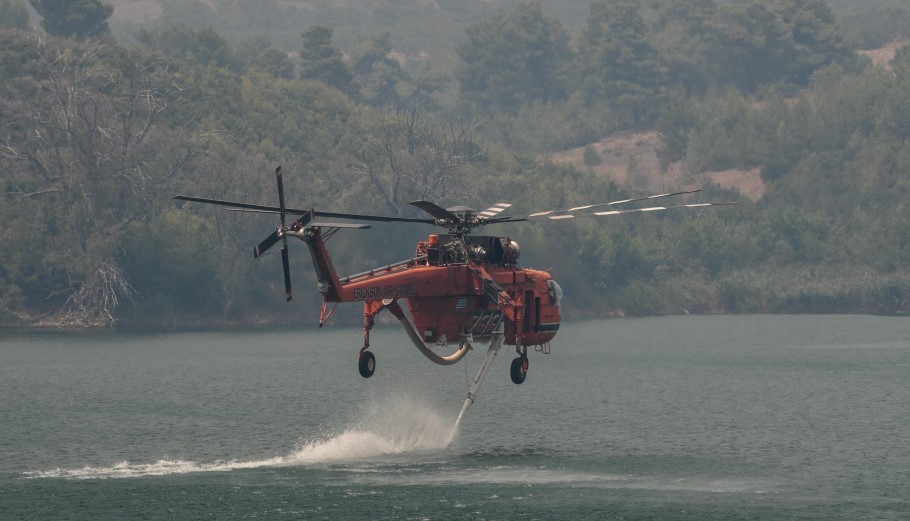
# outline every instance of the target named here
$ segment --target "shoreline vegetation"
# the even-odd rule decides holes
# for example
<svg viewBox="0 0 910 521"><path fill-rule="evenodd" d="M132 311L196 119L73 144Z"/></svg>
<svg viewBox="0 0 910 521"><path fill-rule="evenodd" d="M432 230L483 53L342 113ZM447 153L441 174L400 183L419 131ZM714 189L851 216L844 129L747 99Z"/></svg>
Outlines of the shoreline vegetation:
<svg viewBox="0 0 910 521"><path fill-rule="evenodd" d="M868 273L854 279L836 279L829 273L821 273L811 270L803 275L814 278L802 287L791 287L789 277L777 277L746 271L734 273L715 282L711 288L696 288L683 279L634 286L637 295L629 308L608 307L606 302L584 309L579 309L580 303L566 302L570 309L563 317L564 321L604 318L636 318L673 315L735 315L766 314L801 315L848 314L891 316L903 316L910 312L906 296L910 294L910 278L902 276L884 276ZM22 321L17 325L3 325L0 330L79 330L111 327L117 329L163 331L288 327L317 324L318 312L298 313L290 303L289 311L296 319L288 318L288 313L282 316L241 318L229 321L201 317L163 322L154 317L140 318L130 316L115 322L89 324L46 317ZM332 323L347 327L358 327L361 323L359 303L346 303ZM392 324L390 317L379 315L378 322ZM306 294L298 298L317 301L318 294L311 299Z"/></svg>
<svg viewBox="0 0 910 521"><path fill-rule="evenodd" d="M681 198L678 203L737 201L731 206L538 224L517 223L481 230L479 234L509 236L522 244L522 266L551 269L566 293L564 319L685 314L817 313L908 314L910 304L910 9L898 2L765 0L595 1L582 11L554 1L432 3L416 11L349 0L306 12L295 1L177 2L171 0L52 2L0 1L0 328L231 327L315 322L321 305L305 248L290 247L295 301L284 304L280 262L270 255L251 263L249 251L277 225L271 216L242 214L172 200L178 194L275 205L274 168L281 164L290 207L417 217L407 202L418 199L483 208L497 201L512 201L514 215L698 188L704 191ZM429 228L378 224L368 231L343 230L328 246L340 275L407 259ZM360 308L340 305L338 323L360 324ZM339 16L354 11L370 14L353 21Z"/></svg>

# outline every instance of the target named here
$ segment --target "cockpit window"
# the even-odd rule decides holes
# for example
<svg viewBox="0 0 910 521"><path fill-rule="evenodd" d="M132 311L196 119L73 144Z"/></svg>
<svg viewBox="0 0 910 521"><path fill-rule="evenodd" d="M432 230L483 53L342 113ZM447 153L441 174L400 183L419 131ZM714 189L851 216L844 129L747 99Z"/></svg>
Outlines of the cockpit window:
<svg viewBox="0 0 910 521"><path fill-rule="evenodd" d="M548 291L548 296L549 304L559 307L563 295L563 291L555 280L551 279L547 281Z"/></svg>

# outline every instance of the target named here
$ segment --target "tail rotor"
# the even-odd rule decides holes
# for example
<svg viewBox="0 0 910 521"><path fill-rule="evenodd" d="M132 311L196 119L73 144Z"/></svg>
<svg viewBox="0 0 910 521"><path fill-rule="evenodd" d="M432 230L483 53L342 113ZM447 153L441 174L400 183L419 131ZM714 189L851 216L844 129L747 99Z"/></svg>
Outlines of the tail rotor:
<svg viewBox="0 0 910 521"><path fill-rule="evenodd" d="M286 209L283 182L280 164L276 169L276 178L278 187L281 230L280 236L282 240L282 247L281 251L284 277L286 296L286 301L292 300L291 282L290 277L289 259L287 239L286 214Z"/></svg>
<svg viewBox="0 0 910 521"><path fill-rule="evenodd" d="M279 204L280 226L253 249L253 255L256 259L281 240L282 244L281 254L286 294L286 301L292 300L292 293L290 275L289 258L287 238L288 227L286 225L286 218L287 212L285 201L283 182L280 164L275 170L279 199Z"/></svg>

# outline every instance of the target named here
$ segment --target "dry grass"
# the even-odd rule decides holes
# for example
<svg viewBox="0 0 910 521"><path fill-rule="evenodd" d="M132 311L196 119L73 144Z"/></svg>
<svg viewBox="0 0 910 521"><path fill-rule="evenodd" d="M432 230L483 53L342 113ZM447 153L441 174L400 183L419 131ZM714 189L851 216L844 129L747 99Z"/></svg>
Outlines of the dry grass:
<svg viewBox="0 0 910 521"><path fill-rule="evenodd" d="M890 62L892 61L897 50L905 45L910 44L910 41L906 40L892 42L879 49L858 51L859 53L870 58L875 66L890 68Z"/></svg>

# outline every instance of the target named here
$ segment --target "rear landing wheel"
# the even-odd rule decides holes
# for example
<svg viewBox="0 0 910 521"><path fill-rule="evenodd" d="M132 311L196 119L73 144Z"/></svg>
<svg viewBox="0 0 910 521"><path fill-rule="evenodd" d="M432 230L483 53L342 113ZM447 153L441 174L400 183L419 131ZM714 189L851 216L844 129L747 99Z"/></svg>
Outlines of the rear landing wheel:
<svg viewBox="0 0 910 521"><path fill-rule="evenodd" d="M374 373L376 364L375 357L371 351L362 351L360 354L358 367L361 376L365 378L371 377Z"/></svg>
<svg viewBox="0 0 910 521"><path fill-rule="evenodd" d="M528 358L524 356L518 356L512 362L510 372L511 380L516 384L522 384L525 380L528 369Z"/></svg>

